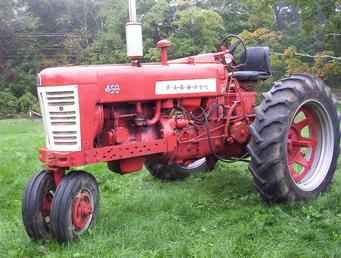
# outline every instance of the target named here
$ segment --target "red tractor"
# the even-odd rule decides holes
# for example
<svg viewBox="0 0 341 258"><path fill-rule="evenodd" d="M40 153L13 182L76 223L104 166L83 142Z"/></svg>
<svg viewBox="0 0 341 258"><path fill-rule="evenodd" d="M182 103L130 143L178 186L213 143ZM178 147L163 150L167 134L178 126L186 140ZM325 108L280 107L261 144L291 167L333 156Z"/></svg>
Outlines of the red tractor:
<svg viewBox="0 0 341 258"><path fill-rule="evenodd" d="M53 238L60 242L68 242L76 239L92 225L98 212L99 192L95 177L85 172L71 169L81 166L101 162L107 162L109 170L123 175L141 170L145 166L151 175L162 180L173 180L182 179L197 171L212 170L219 159L225 162L248 161L256 189L264 200L274 202L294 201L311 199L328 189L336 169L340 142L340 116L337 111L337 102L330 89L320 79L306 74L295 74L276 82L270 91L264 94L261 104L256 107L257 94L254 89L256 83L271 76L268 47L246 47L241 39L233 35L227 36L218 52L188 57L171 61L167 61L167 48L171 44L164 39L158 43L161 53L161 64L141 64L141 26L134 22L134 12L132 12L132 22L127 25L128 52L133 64L125 65L83 66L46 69L39 74L38 92L46 136L46 147L40 149L40 159L45 168L28 183L23 200L23 220L28 235L35 240ZM239 64L234 55L237 48L243 51ZM230 45L231 39L235 39L235 43Z"/></svg>

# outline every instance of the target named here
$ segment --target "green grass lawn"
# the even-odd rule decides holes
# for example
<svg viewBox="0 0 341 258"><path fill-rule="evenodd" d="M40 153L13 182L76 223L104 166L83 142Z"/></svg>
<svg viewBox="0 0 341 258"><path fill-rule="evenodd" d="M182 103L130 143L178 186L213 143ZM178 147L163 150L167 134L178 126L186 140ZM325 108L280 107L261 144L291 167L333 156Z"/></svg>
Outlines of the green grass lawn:
<svg viewBox="0 0 341 258"><path fill-rule="evenodd" d="M215 172L196 175L183 182L171 183L162 183L150 176L146 171L123 177L108 172L104 163L86 168L95 174L100 186L101 194L101 211L95 228L79 240L68 246L60 246L54 242L36 243L29 240L25 233L21 218L21 200L25 184L40 166L38 159L38 147L44 143L41 123L27 120L5 120L0 123L0 257L149 257L316 257L341 257L341 170L337 171L335 181L330 191L313 202L290 205L267 205L262 202L252 186L252 179L245 164L226 165L219 163Z"/></svg>

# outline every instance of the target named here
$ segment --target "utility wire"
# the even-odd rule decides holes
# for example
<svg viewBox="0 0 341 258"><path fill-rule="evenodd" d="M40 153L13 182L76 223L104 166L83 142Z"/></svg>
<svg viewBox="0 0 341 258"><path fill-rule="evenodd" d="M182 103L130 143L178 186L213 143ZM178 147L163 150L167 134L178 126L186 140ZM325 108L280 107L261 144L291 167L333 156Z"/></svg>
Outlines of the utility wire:
<svg viewBox="0 0 341 258"><path fill-rule="evenodd" d="M327 33L329 34L325 34L328 36L341 36L341 33Z"/></svg>
<svg viewBox="0 0 341 258"><path fill-rule="evenodd" d="M331 59L339 61L341 61L341 57L339 57L328 55L311 55L303 53L299 53L295 52L294 55L296 56L312 58L324 58ZM277 52L272 52L273 55L282 56L286 56L286 54Z"/></svg>

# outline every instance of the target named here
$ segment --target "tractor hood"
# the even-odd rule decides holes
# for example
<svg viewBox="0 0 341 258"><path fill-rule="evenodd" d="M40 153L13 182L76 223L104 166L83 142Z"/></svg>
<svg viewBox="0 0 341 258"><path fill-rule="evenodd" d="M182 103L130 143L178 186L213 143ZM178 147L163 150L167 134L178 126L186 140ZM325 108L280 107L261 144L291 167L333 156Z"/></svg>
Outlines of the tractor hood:
<svg viewBox="0 0 341 258"><path fill-rule="evenodd" d="M43 70L39 75L39 84L44 87L55 86L76 85L83 91L87 89L98 96L98 99L102 102L148 100L175 97L179 94L183 93L189 96L194 95L202 96L203 94L207 96L217 95L224 86L226 78L226 72L223 64L171 64L167 65L153 64L144 64L140 67L129 65L105 65L50 68ZM157 87L164 89L161 94L157 94ZM215 91L212 91L213 80ZM211 87L209 91L206 87Z"/></svg>

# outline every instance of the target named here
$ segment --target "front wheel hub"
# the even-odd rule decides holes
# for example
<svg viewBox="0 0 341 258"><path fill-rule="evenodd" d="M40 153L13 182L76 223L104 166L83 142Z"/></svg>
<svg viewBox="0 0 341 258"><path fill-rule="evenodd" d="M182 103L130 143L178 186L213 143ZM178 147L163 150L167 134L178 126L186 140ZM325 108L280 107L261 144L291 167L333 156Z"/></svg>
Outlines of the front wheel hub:
<svg viewBox="0 0 341 258"><path fill-rule="evenodd" d="M72 222L74 226L76 231L81 231L85 230L88 226L90 224L93 212L93 203L92 199L90 195L86 190L79 192L76 196L73 201L72 210Z"/></svg>

